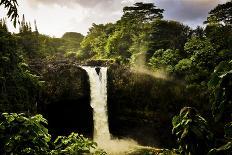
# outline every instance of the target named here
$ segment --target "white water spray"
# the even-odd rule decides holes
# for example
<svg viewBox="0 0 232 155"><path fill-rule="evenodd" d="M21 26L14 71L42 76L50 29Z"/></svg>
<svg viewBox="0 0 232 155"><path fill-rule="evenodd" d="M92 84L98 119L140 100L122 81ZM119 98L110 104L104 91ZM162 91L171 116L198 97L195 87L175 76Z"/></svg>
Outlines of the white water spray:
<svg viewBox="0 0 232 155"><path fill-rule="evenodd" d="M102 141L106 141L110 140L110 134L108 124L107 105L107 68L105 67L100 67L99 73L97 73L96 68L97 67L81 67L88 73L90 84L91 106L93 109L94 130L94 141L98 142L96 143L101 143Z"/></svg>
<svg viewBox="0 0 232 155"><path fill-rule="evenodd" d="M108 121L107 100L107 69L106 67L96 67L82 66L82 67L87 73L89 77L90 84L91 106L93 109L94 131L94 141L97 142L99 147L100 147L112 155L120 155L134 148L137 144L135 141L127 139L111 139L111 136L109 130ZM97 72L97 68L99 69L99 72Z"/></svg>

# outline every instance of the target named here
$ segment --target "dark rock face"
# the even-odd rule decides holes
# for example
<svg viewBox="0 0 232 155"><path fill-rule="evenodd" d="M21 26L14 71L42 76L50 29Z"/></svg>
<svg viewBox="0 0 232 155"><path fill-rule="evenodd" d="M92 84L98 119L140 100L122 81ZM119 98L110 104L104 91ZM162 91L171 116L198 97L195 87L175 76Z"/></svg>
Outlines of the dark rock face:
<svg viewBox="0 0 232 155"><path fill-rule="evenodd" d="M113 60L89 60L86 62L84 62L84 65L91 66L109 66L115 63Z"/></svg>
<svg viewBox="0 0 232 155"><path fill-rule="evenodd" d="M100 70L101 68L100 67L96 67L95 69L98 75L99 75Z"/></svg>
<svg viewBox="0 0 232 155"><path fill-rule="evenodd" d="M76 132L84 134L86 136L91 137L93 132L93 118L92 109L89 103L90 101L90 94L88 77L85 71L79 67L74 65L67 65L61 64L63 65L51 65L46 68L46 72L43 72L43 80L46 81L44 98L46 99L45 104L40 108L40 112L48 119L49 128L51 132L51 134L56 135L66 135L72 132Z"/></svg>

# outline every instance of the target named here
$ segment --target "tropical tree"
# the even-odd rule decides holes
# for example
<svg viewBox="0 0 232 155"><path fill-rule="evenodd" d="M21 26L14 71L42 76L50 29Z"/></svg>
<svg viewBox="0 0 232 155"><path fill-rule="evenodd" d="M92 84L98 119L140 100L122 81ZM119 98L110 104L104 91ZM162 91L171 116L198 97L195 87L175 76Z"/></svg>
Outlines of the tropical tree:
<svg viewBox="0 0 232 155"><path fill-rule="evenodd" d="M136 23L144 23L154 21L155 19L159 19L163 18L163 17L162 13L165 11L162 9L156 8L156 6L152 3L148 3L138 2L131 6L127 6L123 8L123 15L121 19L123 21L128 21L135 24Z"/></svg>
<svg viewBox="0 0 232 155"><path fill-rule="evenodd" d="M110 23L105 25L101 24L97 25L98 24L93 24L89 31L87 35L83 40L80 45L81 45L81 47L79 51L78 56L81 59L86 59L94 57L96 58L97 57L106 57L105 47L107 43L107 40L109 36L113 31L114 29L114 25Z"/></svg>
<svg viewBox="0 0 232 155"><path fill-rule="evenodd" d="M232 1L230 1L224 4L220 4L213 9L209 12L209 17L207 17L207 21L203 22L206 24L219 24L228 25L232 25Z"/></svg>
<svg viewBox="0 0 232 155"><path fill-rule="evenodd" d="M109 37L106 44L105 49L107 53L108 57L122 57L123 62L124 61L129 60L129 59L131 55L128 51L132 43L132 38L131 40L130 33L125 29L127 28L124 28L117 31L116 31L111 35Z"/></svg>
<svg viewBox="0 0 232 155"><path fill-rule="evenodd" d="M11 112L21 111L36 112L36 102L41 84L39 80L39 77L34 74L29 70L28 66L25 62L20 54L21 52L19 47L17 43L17 37L13 36L9 31L8 33L6 25L3 21L0 21L0 47L1 51L0 56L0 94L0 111L2 112L6 111Z"/></svg>
<svg viewBox="0 0 232 155"><path fill-rule="evenodd" d="M232 56L232 43L231 45L232 39L232 23L231 25L232 19L232 1L230 1L224 4L220 4L210 11L206 22L204 23L207 24L207 25L205 29L205 34L210 41L217 52L217 64L221 62L222 61L226 61L231 60Z"/></svg>
<svg viewBox="0 0 232 155"><path fill-rule="evenodd" d="M209 40L206 38L201 39L197 37L192 37L185 45L184 47L185 51L190 57L191 60L193 61L194 65L201 67L207 68L212 70L214 68L215 64L215 58L216 52Z"/></svg>
<svg viewBox="0 0 232 155"><path fill-rule="evenodd" d="M152 30L150 35L150 39L151 41L149 42L148 55L150 57L153 55L156 50L161 49L165 49L163 50L170 49L179 49L181 53L182 56L186 55L183 53L184 49L184 45L187 41L190 35L190 28L180 23L175 21L157 20L152 23Z"/></svg>
<svg viewBox="0 0 232 155"><path fill-rule="evenodd" d="M227 50L231 51L226 53L224 54L226 55L221 55L222 58L232 58L232 51L231 53L232 47L231 43L232 41L232 26L230 25L223 26L221 25L207 25L205 29L205 33L207 37L210 41L215 49L218 53L219 54L224 51ZM220 61L224 61L223 59ZM230 56L228 55L229 53L230 55Z"/></svg>
<svg viewBox="0 0 232 155"><path fill-rule="evenodd" d="M12 22L13 20L13 24L15 28L18 21L19 23L18 19L19 15L18 14L18 7L17 9L18 5L17 0L1 0L0 3L0 5L3 5L5 9L6 8L8 10L7 15L9 19L10 17Z"/></svg>
<svg viewBox="0 0 232 155"><path fill-rule="evenodd" d="M111 55L113 54L113 55L118 57L122 57L122 58L124 62L128 62L130 60L131 56L135 56L139 53L143 55L144 54L146 53L148 45L150 38L149 36L151 32L151 22L163 18L162 12L165 10L157 8L153 3L145 3L139 2L141 3L136 3L132 6L127 6L123 8L123 15L119 21L117 21L116 26L116 30L108 39L106 47L106 51Z"/></svg>

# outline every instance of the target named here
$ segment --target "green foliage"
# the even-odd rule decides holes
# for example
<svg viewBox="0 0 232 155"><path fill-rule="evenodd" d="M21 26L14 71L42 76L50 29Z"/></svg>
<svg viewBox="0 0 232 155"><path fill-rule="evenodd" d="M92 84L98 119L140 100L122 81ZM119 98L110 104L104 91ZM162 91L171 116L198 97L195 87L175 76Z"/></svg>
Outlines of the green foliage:
<svg viewBox="0 0 232 155"><path fill-rule="evenodd" d="M231 61L229 62L222 62L216 67L214 72L212 75L211 79L208 84L209 88L211 89L213 93L212 106L212 112L216 122L220 121L221 119L224 121L231 121L232 117L231 115L232 105L232 93L231 95L232 89L232 63Z"/></svg>
<svg viewBox="0 0 232 155"><path fill-rule="evenodd" d="M217 124L224 124L224 136L224 140L225 144L218 148L214 148L209 151L208 155L219 155L223 154L227 155L231 154L232 150L232 117L231 113L232 107L232 93L231 95L232 89L232 82L231 84L232 78L232 62L230 61L222 61L215 69L208 84L210 91L211 89L212 95L212 100L211 98L212 106L212 112L214 119Z"/></svg>
<svg viewBox="0 0 232 155"><path fill-rule="evenodd" d="M19 23L18 19L19 15L18 14L18 7L17 9L18 5L17 0L1 0L0 3L0 5L3 5L5 9L6 8L8 10L7 14L8 18L11 18L11 22L13 19L13 24L15 28L18 21Z"/></svg>
<svg viewBox="0 0 232 155"><path fill-rule="evenodd" d="M19 30L21 31L17 34L16 34L18 46L19 49L21 49L21 53L24 57L27 60L32 62L37 60L42 61L40 60L48 61L51 59L66 59L66 58L75 60L77 55L80 48L80 43L83 39L84 37L82 34L74 32L67 32L61 37L63 38L52 38L48 36L40 34L39 35L38 29L35 21L35 31L32 31L31 24L27 22L26 21L24 16L23 16Z"/></svg>
<svg viewBox="0 0 232 155"><path fill-rule="evenodd" d="M204 38L205 34L205 32L203 27L197 26L198 27L190 32L190 33L192 37L195 36L193 37Z"/></svg>
<svg viewBox="0 0 232 155"><path fill-rule="evenodd" d="M135 23L139 24L136 22L142 23L146 22L150 22L156 19L160 19L164 17L163 16L162 14L164 10L162 9L156 8L156 6L152 3L148 3L138 2L133 5L135 6L127 6L123 8L123 13L122 20L125 21L130 21L128 22L135 24Z"/></svg>
<svg viewBox="0 0 232 155"><path fill-rule="evenodd" d="M75 154L77 155L86 153L90 153L91 148L92 149L95 149L97 145L96 143L91 141L86 138L85 139L82 135L78 135L77 133L71 133L68 137L62 136L57 137L55 141L54 140L55 149L51 151L51 154L58 155L72 154L75 155Z"/></svg>
<svg viewBox="0 0 232 155"><path fill-rule="evenodd" d="M208 83L209 89L212 93L212 112L215 120L224 125L231 121L232 94L231 61L232 56L231 1L220 5L210 11L205 30L199 27L194 30L176 21L170 21L162 20L164 10L158 8L152 3L136 3L132 6L124 6L122 18L113 24L93 24L85 38L81 33L67 32L60 38L53 38L39 33L35 22L35 31L32 30L30 23L26 22L24 16L20 28L20 34L12 34L8 32L5 20L0 20L0 111L35 113L41 102L40 93L43 83L40 78L46 80L45 92L51 103L55 102L71 100L80 96L86 97L88 93L82 83L85 78L81 71L75 72L73 68L64 68L71 62L85 63L92 59L113 59L118 63L123 65L128 64L141 66L141 68L149 66L155 70L163 70L185 85L189 89L184 90L171 83L167 83L163 81L154 80L150 71L144 71L147 75L141 73L135 74L130 71L119 71L114 69L115 76L111 78L111 91L109 97L111 105L117 109L114 117L122 114L126 117L131 114L137 119L131 121L139 122L138 118L144 117L141 122L148 120L153 123L161 122L158 126L165 126L166 132L170 126L165 124L182 105L187 100L186 104L194 105L203 111L209 111L207 83L212 73L210 82ZM174 131L178 137L182 151L203 154L207 152L211 135L208 130L207 123L194 109L186 108L173 121ZM73 132L69 137L58 137L53 146L53 154L74 154L79 151L88 152L91 148L96 147L96 144ZM8 10L8 16L16 26L18 17L16 0L1 0L0 4ZM225 145L217 149L213 149L212 152L231 151L231 123L225 126ZM11 139L11 144L18 145L18 139ZM27 150L30 155L39 148ZM65 65L52 65L63 61ZM175 97L167 100L167 94ZM166 115L156 116L162 112ZM219 64L213 74L214 67ZM17 115L20 119L25 116ZM218 123L214 130L218 130ZM151 117L158 120L150 120ZM179 105L175 103L180 100ZM42 100L48 99L45 96ZM219 129L221 133L224 129ZM198 151L202 149L203 153Z"/></svg>
<svg viewBox="0 0 232 155"><path fill-rule="evenodd" d="M45 62L47 60L48 62L51 58L55 59L58 59L64 55L66 51L71 51L73 50L73 48L70 50L69 49L65 47L65 40L60 38L52 38L48 36L39 34L38 36L39 42L39 47L37 53L37 55L32 59L38 59L45 58Z"/></svg>
<svg viewBox="0 0 232 155"><path fill-rule="evenodd" d="M62 37L61 39L65 40L64 41L63 46L64 50L66 53L70 52L77 53L80 47L80 45L81 41L85 38L84 37L82 34L74 32L66 32Z"/></svg>
<svg viewBox="0 0 232 155"><path fill-rule="evenodd" d="M73 41L80 42L81 42L84 37L82 34L74 32L67 32L61 37L64 39L66 39L75 42Z"/></svg>
<svg viewBox="0 0 232 155"><path fill-rule="evenodd" d="M0 153L3 154L14 154L18 155L25 154L48 154L49 150L49 148L48 141L49 143L51 137L48 133L47 127L46 129L43 124L47 125L47 121L41 116L43 115L37 115L28 118L23 114L10 113L12 114L4 113L0 114Z"/></svg>
<svg viewBox="0 0 232 155"><path fill-rule="evenodd" d="M88 34L81 43L81 48L79 52L79 58L84 59L88 59L93 57L98 58L103 58L106 56L105 49L104 50L107 40L107 39L114 29L114 26L111 24L105 24L107 25L99 24L100 25L93 24L92 28L89 29L89 33Z"/></svg>
<svg viewBox="0 0 232 155"><path fill-rule="evenodd" d="M117 55L122 57L126 63L127 63L129 59L133 59L132 64L136 63L135 62L135 58L138 53L146 53L148 49L148 45L150 38L149 36L151 31L151 22L158 19L160 19L164 16L162 14L164 10L162 9L156 8L156 6L152 3L144 3L140 2L142 3L135 3L134 6L130 6L124 7L123 11L124 13L120 20L116 23L116 27L117 31L114 32L108 39L106 49L110 55Z"/></svg>
<svg viewBox="0 0 232 155"><path fill-rule="evenodd" d="M157 50L152 57L151 57L149 61L149 65L153 67L155 69L162 69L164 68L168 73L172 73L173 72L175 68L174 68L177 63L178 63L181 58L179 50L175 50L169 49L165 50L162 49L158 50Z"/></svg>
<svg viewBox="0 0 232 155"><path fill-rule="evenodd" d="M223 57L228 58L232 58L231 50L232 48L231 41L232 43L232 26L230 25L223 26L221 25L207 25L205 29L206 36L207 36L215 49L219 52L222 50L229 49L230 51L230 55L226 55Z"/></svg>
<svg viewBox="0 0 232 155"><path fill-rule="evenodd" d="M78 57L79 59L100 58L109 58L120 59L120 61L124 63L128 63L131 57L131 55L142 52L146 52L149 40L149 36L151 28L150 26L150 22L158 19L162 18L163 9L156 8L155 4L149 3L135 3L134 6L129 6L124 8L123 11L124 13L121 19L114 24L99 25L93 24L93 27L89 31L88 35L84 39L81 44L81 49L79 52Z"/></svg>
<svg viewBox="0 0 232 155"><path fill-rule="evenodd" d="M150 41L151 25L150 23L145 23L147 24L143 24L142 28L140 28L140 31L135 32L138 34L133 34L132 37L132 44L129 49L129 52L132 54L142 53L146 53L148 50L148 46Z"/></svg>
<svg viewBox="0 0 232 155"><path fill-rule="evenodd" d="M31 31L30 29L26 28L27 30L22 31L24 32L19 33L18 41L19 45L20 47L21 45L22 53L26 59L27 58L32 59L38 57L36 58L43 57L45 56L45 53L41 53L40 50L41 45L39 39L39 37L37 33Z"/></svg>
<svg viewBox="0 0 232 155"><path fill-rule="evenodd" d="M47 155L64 155L68 154L73 155L79 155L89 153L97 155L106 155L106 152L100 149L97 149L97 144L82 136L75 133L71 133L68 137L64 136L58 136L54 142L51 141L51 137L48 133L48 129L43 125L47 125L47 120L41 115L37 115L30 117L26 117L25 114L9 113L2 113L0 116L0 154L7 154L24 155L28 154L29 155L36 155L40 154Z"/></svg>
<svg viewBox="0 0 232 155"><path fill-rule="evenodd" d="M209 12L209 16L206 21L207 25L205 29L205 33L208 38L217 52L217 63L219 63L221 61L227 61L232 59L232 51L231 53L232 47L232 43L231 45L232 39L232 23L231 25L232 19L232 12L231 14L232 8L232 1L230 1L224 4L220 4L213 9Z"/></svg>
<svg viewBox="0 0 232 155"><path fill-rule="evenodd" d="M31 72L28 66L23 59L22 56L19 56L20 51L17 42L17 37L13 36L8 32L4 23L0 23L1 26L0 31L0 47L1 51L0 56L1 61L0 62L0 111L3 112L32 112L32 113L36 111L36 102L39 92L42 83L40 82L39 77Z"/></svg>
<svg viewBox="0 0 232 155"><path fill-rule="evenodd" d="M152 23L152 30L150 38L149 47L149 56L151 57L156 50L161 49L167 50L168 49L179 49L181 53L181 56L184 56L183 49L183 47L187 40L190 34L190 28L176 21L157 20Z"/></svg>
<svg viewBox="0 0 232 155"><path fill-rule="evenodd" d="M116 31L111 35L110 36L107 41L105 48L106 51L108 56L114 57L116 56L120 56L125 60L130 58L130 53L128 52L129 48L131 45L132 41L129 34L126 29L122 29L118 31Z"/></svg>
<svg viewBox="0 0 232 155"><path fill-rule="evenodd" d="M176 50L172 49L166 49L168 50L160 49L154 52L153 56L149 59L149 65L154 69L162 69L166 71L167 73L171 73L172 76L176 78L184 79L187 84L187 86L201 87L205 87L208 79L216 64L217 59L216 58L216 52L212 45L208 39L204 37L200 38L195 36L194 36L186 42L184 48L184 52L177 49Z"/></svg>
<svg viewBox="0 0 232 155"><path fill-rule="evenodd" d="M190 73L191 72L192 62L190 59L186 58L181 60L178 62L179 63L175 65L175 72L179 73L180 74L186 74L186 75Z"/></svg>
<svg viewBox="0 0 232 155"><path fill-rule="evenodd" d="M207 17L207 21L205 21L205 23L210 24L219 24L232 25L232 1L229 1L224 4L220 4L213 9L209 12L209 17Z"/></svg>
<svg viewBox="0 0 232 155"><path fill-rule="evenodd" d="M186 58L183 59L178 62L175 66L175 70L174 72L176 77L185 79L187 85L191 85L193 84L205 86L208 80L210 75L214 68L216 64L216 52L212 45L207 38L199 38L194 36L190 39L186 43L184 47L186 55Z"/></svg>
<svg viewBox="0 0 232 155"><path fill-rule="evenodd" d="M192 37L185 45L184 48L187 54L191 56L190 59L192 60L193 64L200 67L204 67L211 68L215 66L215 58L216 52L212 46L210 42L207 38L201 39L196 37Z"/></svg>
<svg viewBox="0 0 232 155"><path fill-rule="evenodd" d="M187 155L190 154L196 155L199 154L206 154L208 151L211 145L210 144L212 140L213 136L211 132L209 130L207 122L204 118L200 116L196 110L196 109L189 107L185 107L181 110L179 115L174 117L172 121L173 127L173 131L171 132L176 135L178 139L177 140L178 143L180 148L179 148L182 153Z"/></svg>

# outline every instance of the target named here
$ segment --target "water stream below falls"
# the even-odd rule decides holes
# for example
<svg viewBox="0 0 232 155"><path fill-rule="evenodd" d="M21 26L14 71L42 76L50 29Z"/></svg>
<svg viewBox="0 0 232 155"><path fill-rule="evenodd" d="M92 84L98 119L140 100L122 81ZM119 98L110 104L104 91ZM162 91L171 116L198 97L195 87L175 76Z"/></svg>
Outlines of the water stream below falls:
<svg viewBox="0 0 232 155"><path fill-rule="evenodd" d="M116 139L111 137L109 130L108 118L107 103L107 67L98 67L82 66L82 67L87 73L89 77L90 86L91 106L93 108L93 112L94 128L93 140L98 143L98 146L103 149L108 153L111 154L120 155L133 149L139 145L135 142L135 141L127 139Z"/></svg>

